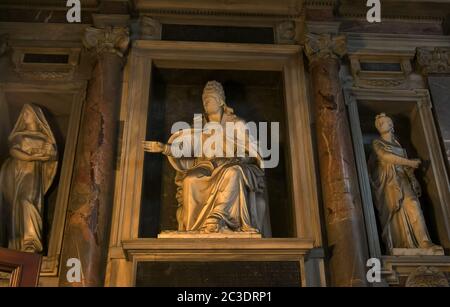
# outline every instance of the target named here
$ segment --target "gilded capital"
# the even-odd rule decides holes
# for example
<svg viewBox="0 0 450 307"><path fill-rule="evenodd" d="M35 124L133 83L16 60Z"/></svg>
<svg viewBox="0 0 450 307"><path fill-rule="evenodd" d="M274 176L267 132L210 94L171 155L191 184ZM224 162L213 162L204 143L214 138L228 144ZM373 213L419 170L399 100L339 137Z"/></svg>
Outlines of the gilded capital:
<svg viewBox="0 0 450 307"><path fill-rule="evenodd" d="M122 57L125 53L129 45L130 40L129 35L129 29L126 27L107 27L102 29L93 27L90 27L85 30L85 33L83 39L83 43L85 47L89 50L93 50L99 55L106 53L112 53Z"/></svg>
<svg viewBox="0 0 450 307"><path fill-rule="evenodd" d="M343 56L347 52L346 45L346 39L345 35L335 35L326 33L320 34L313 34L309 33L311 34L307 34L305 45L304 47L306 55L311 62L323 59L330 58L339 58Z"/></svg>
<svg viewBox="0 0 450 307"><path fill-rule="evenodd" d="M416 59L417 63L420 68L422 73L426 75L430 73L450 73L450 48L443 48L438 47L434 48L417 48L417 54Z"/></svg>

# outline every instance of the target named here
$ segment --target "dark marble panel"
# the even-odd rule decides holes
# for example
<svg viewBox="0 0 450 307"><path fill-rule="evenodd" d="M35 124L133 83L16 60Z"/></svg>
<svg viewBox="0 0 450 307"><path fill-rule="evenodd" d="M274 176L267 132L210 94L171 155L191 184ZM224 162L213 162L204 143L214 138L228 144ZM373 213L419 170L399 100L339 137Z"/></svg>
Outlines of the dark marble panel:
<svg viewBox="0 0 450 307"><path fill-rule="evenodd" d="M428 79L429 86L433 103L434 113L437 123L438 129L440 133L445 149L447 157L450 159L450 76L429 76Z"/></svg>
<svg viewBox="0 0 450 307"><path fill-rule="evenodd" d="M299 262L293 261L278 262L272 261L258 261L224 262L139 262L137 266L136 282L136 286L147 287L152 287L156 286L163 287L299 287L301 284L301 279Z"/></svg>

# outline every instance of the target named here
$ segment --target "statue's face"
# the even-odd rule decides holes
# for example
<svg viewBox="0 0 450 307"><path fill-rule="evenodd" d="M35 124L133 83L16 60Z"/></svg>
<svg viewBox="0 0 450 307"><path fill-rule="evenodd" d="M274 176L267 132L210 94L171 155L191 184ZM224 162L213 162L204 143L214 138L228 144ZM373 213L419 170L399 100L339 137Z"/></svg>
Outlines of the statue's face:
<svg viewBox="0 0 450 307"><path fill-rule="evenodd" d="M388 117L384 117L379 120L378 130L380 133L384 133L388 132L393 131L393 124L392 120Z"/></svg>
<svg viewBox="0 0 450 307"><path fill-rule="evenodd" d="M213 114L219 112L222 107L222 106L219 100L215 97L211 95L204 98L203 103L206 114Z"/></svg>
<svg viewBox="0 0 450 307"><path fill-rule="evenodd" d="M28 124L32 124L34 119L33 116L29 110L30 109L25 109L24 112L23 117L24 123L28 125Z"/></svg>

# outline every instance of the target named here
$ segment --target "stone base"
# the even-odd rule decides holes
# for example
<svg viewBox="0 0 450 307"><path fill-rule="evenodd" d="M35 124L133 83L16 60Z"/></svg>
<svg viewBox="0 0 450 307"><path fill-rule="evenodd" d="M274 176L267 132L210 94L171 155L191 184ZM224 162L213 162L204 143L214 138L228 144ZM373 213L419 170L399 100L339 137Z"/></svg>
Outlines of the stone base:
<svg viewBox="0 0 450 307"><path fill-rule="evenodd" d="M430 248L393 248L391 252L392 255L397 256L431 256L435 255L436 256L440 256L444 255L444 250L443 248L439 246L440 247Z"/></svg>
<svg viewBox="0 0 450 307"><path fill-rule="evenodd" d="M174 238L178 239L183 238L207 238L211 239L222 238L262 238L261 233L239 232L229 232L209 233L205 233L197 231L164 231L158 234L158 238Z"/></svg>

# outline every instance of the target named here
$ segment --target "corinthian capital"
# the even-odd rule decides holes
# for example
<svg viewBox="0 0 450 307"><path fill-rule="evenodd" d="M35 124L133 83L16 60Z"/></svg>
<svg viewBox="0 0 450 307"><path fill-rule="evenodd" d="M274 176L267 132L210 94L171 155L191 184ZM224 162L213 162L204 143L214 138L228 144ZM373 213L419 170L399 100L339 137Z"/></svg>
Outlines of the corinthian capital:
<svg viewBox="0 0 450 307"><path fill-rule="evenodd" d="M430 73L450 73L450 48L442 48L436 47L438 48L417 48L417 63L420 68L422 73L426 75Z"/></svg>
<svg viewBox="0 0 450 307"><path fill-rule="evenodd" d="M346 37L343 35L334 35L325 33L323 34L308 34L305 44L305 52L308 58L311 62L322 59L329 58L339 58L343 56L347 51L346 46Z"/></svg>
<svg viewBox="0 0 450 307"><path fill-rule="evenodd" d="M109 27L98 29L100 28L90 27L85 30L85 33L83 39L83 43L86 48L94 51L99 55L106 53L112 53L122 57L126 51L129 45L130 40L129 35L129 29L126 27Z"/></svg>

